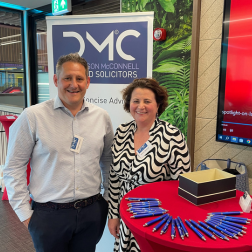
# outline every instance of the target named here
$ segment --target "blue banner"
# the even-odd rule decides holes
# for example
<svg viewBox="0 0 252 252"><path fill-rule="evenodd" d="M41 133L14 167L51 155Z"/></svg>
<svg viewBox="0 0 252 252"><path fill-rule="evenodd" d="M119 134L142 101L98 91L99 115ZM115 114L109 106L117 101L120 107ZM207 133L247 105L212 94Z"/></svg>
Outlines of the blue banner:
<svg viewBox="0 0 252 252"><path fill-rule="evenodd" d="M80 52L79 54L86 59L89 65L91 83L102 84L126 84L130 83L133 79L147 76L147 22L124 22L120 23L113 23L81 24L59 25L53 25L52 28L53 53L54 61L54 72L55 70L57 60L61 55L73 52Z"/></svg>

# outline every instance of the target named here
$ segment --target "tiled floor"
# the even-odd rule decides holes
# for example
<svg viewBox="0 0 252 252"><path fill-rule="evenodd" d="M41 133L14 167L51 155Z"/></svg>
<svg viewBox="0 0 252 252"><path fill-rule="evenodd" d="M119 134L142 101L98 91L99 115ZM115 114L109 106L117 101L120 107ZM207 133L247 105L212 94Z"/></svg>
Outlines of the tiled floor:
<svg viewBox="0 0 252 252"><path fill-rule="evenodd" d="M9 202L7 201L2 201L0 198L0 252L35 252L34 246L33 245L32 240L27 229L25 227L19 220L9 204ZM2 198L2 193L0 193L0 197Z"/></svg>

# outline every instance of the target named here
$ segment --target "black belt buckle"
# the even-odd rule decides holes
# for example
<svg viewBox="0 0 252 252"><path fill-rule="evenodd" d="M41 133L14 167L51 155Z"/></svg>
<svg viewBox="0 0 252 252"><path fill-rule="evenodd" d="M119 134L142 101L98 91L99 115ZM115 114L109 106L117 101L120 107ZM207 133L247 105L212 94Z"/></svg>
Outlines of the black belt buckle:
<svg viewBox="0 0 252 252"><path fill-rule="evenodd" d="M83 202L83 200L79 200L74 203L74 208L77 209L81 208L82 207L77 207L77 203L82 202Z"/></svg>

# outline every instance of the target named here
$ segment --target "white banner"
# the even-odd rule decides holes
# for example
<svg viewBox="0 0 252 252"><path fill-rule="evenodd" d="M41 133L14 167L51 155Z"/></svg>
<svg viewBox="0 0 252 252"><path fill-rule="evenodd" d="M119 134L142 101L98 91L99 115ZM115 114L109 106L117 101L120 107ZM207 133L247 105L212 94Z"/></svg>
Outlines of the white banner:
<svg viewBox="0 0 252 252"><path fill-rule="evenodd" d="M121 91L135 78L152 77L153 37L152 37L154 12L144 12L142 13L126 13L94 15L87 15L47 17L47 35L48 57L50 98L54 98L57 93L57 89L53 83L53 77L57 61L60 56L74 52L78 52L88 63L91 83L84 99L107 110L111 118L114 130L121 124L132 120L132 116L123 110L123 103Z"/></svg>

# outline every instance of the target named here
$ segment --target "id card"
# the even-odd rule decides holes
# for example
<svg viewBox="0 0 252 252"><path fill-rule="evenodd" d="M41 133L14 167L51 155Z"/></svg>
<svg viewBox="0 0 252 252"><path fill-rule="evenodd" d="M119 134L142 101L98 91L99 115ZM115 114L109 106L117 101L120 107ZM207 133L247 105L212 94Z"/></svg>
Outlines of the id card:
<svg viewBox="0 0 252 252"><path fill-rule="evenodd" d="M153 148L152 144L148 141L142 145L137 151L137 155L141 157L144 157L147 153L148 152Z"/></svg>
<svg viewBox="0 0 252 252"><path fill-rule="evenodd" d="M78 153L79 153L83 142L83 138L77 135L74 135L73 141L72 141L70 150L73 152Z"/></svg>

